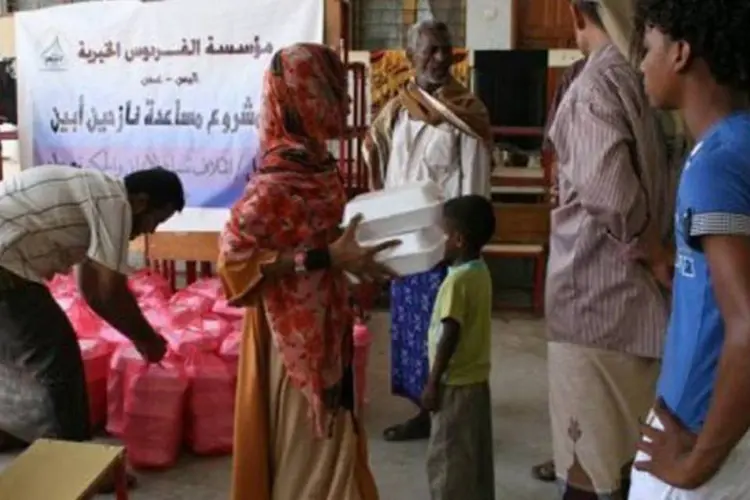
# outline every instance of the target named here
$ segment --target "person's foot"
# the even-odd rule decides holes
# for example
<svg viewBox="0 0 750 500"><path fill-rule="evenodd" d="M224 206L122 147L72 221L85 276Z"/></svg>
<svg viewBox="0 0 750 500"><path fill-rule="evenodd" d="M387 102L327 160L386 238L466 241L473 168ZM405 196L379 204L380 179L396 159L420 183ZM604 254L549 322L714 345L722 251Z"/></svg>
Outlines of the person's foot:
<svg viewBox="0 0 750 500"><path fill-rule="evenodd" d="M531 471L532 477L538 480L545 482L553 482L557 480L555 467L553 459L538 465L532 467Z"/></svg>
<svg viewBox="0 0 750 500"><path fill-rule="evenodd" d="M392 426L386 429L383 434L385 440L391 442L400 442L427 439L430 437L431 423L429 413L423 411L411 419L403 423Z"/></svg>
<svg viewBox="0 0 750 500"><path fill-rule="evenodd" d="M101 495L110 495L116 493L117 485L116 475L114 472L107 475L101 482L98 488L97 493ZM134 489L137 485L137 479L130 471L126 471L125 474L126 485L128 490Z"/></svg>

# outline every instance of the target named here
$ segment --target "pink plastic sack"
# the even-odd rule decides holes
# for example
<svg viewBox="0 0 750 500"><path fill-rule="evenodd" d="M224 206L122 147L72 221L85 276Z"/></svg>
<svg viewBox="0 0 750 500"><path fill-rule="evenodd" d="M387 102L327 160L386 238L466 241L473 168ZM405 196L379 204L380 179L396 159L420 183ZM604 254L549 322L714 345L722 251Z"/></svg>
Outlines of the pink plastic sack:
<svg viewBox="0 0 750 500"><path fill-rule="evenodd" d="M178 292L170 298L169 307L174 324L182 324L186 323L195 317L203 314L211 310L215 302L215 298L209 297L200 293L196 293L189 288Z"/></svg>
<svg viewBox="0 0 750 500"><path fill-rule="evenodd" d="M168 307L168 300L157 294L158 295L150 295L139 297L137 297L137 302L139 306L142 310L157 309L162 309Z"/></svg>
<svg viewBox="0 0 750 500"><path fill-rule="evenodd" d="M172 360L165 360L160 364L147 364L143 361L126 384L124 427L122 438L127 450L128 459L132 466L138 468L167 468L176 462L182 442L186 392L188 388L188 381L181 367Z"/></svg>
<svg viewBox="0 0 750 500"><path fill-rule="evenodd" d="M120 332L110 325L105 323L103 327L100 331L100 339L109 344L115 348L122 346L128 346L132 345L132 342Z"/></svg>
<svg viewBox="0 0 750 500"><path fill-rule="evenodd" d="M67 309L63 307L76 333L78 338L98 338L105 323L99 316L94 313L82 297L78 296L71 302L67 304Z"/></svg>
<svg viewBox="0 0 750 500"><path fill-rule="evenodd" d="M172 290L168 281L162 276L150 270L146 269L137 272L131 275L128 282L131 290L140 302L145 299L150 298L154 298L166 301L172 294Z"/></svg>
<svg viewBox="0 0 750 500"><path fill-rule="evenodd" d="M73 293L61 294L63 293L56 295L53 294L53 297L57 303L65 313L68 317L70 311L77 301L82 300L79 296Z"/></svg>
<svg viewBox="0 0 750 500"><path fill-rule="evenodd" d="M229 305L227 299L222 296L214 303L213 307L212 312L228 319L237 320L241 320L244 316L244 308L240 308L234 307Z"/></svg>
<svg viewBox="0 0 750 500"><path fill-rule="evenodd" d="M154 329L160 332L165 329L169 329L173 327L173 321L171 312L167 306L154 306L156 307L144 308L143 313L146 319Z"/></svg>
<svg viewBox="0 0 750 500"><path fill-rule="evenodd" d="M354 352L353 363L355 386L355 397L360 411L366 402L367 376L367 369L369 357L369 353L372 342L372 334L365 323L358 321L354 327L353 334Z"/></svg>
<svg viewBox="0 0 750 500"><path fill-rule="evenodd" d="M194 453L201 455L214 455L231 454L233 442L234 411L236 383L236 376L219 357L210 353L196 352L187 358L185 368L190 384L188 403L186 434L187 444Z"/></svg>
<svg viewBox="0 0 750 500"><path fill-rule="evenodd" d="M125 419L125 410L124 406L125 398L125 390L128 385L130 380L137 369L143 365L143 361L140 355L134 347L129 347L123 346L114 351L110 361L110 367L107 388L107 416L106 431L110 434L116 437L121 437L124 431Z"/></svg>
<svg viewBox="0 0 750 500"><path fill-rule="evenodd" d="M203 316L194 315L189 320L185 320L183 325L162 330L163 334L167 340L171 351L186 357L194 351L213 352L217 350L226 336L233 330L233 323L223 318L208 313Z"/></svg>
<svg viewBox="0 0 750 500"><path fill-rule="evenodd" d="M92 427L97 428L105 423L107 415L107 389L110 360L112 352L111 348L103 341L90 339L80 339L79 344L83 362L89 400L90 420Z"/></svg>
<svg viewBox="0 0 750 500"><path fill-rule="evenodd" d="M219 349L219 355L226 363L231 372L236 375L238 368L239 357L242 339L242 332L238 329L231 332L223 341Z"/></svg>
<svg viewBox="0 0 750 500"><path fill-rule="evenodd" d="M186 287L183 291L199 295L215 300L223 296L223 291L221 283L218 278L204 278L198 280Z"/></svg>
<svg viewBox="0 0 750 500"><path fill-rule="evenodd" d="M66 296L74 296L78 294L78 290L76 281L74 275L72 274L58 274L53 277L54 278L47 283L50 291L55 298Z"/></svg>
<svg viewBox="0 0 750 500"><path fill-rule="evenodd" d="M150 307L142 307L142 311L146 319L157 332L161 333L172 328L172 318L165 301L163 304L157 305ZM104 323L99 333L99 338L115 346L123 346L132 345L132 342L120 332L107 323Z"/></svg>

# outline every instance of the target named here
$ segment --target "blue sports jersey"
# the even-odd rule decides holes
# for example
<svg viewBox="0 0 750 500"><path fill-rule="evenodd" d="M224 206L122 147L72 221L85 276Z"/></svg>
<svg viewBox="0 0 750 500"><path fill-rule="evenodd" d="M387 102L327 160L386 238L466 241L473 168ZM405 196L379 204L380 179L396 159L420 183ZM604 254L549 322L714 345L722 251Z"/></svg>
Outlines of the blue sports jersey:
<svg viewBox="0 0 750 500"><path fill-rule="evenodd" d="M699 431L703 425L709 408L724 340L724 325L716 300L707 261L700 244L701 237L709 235L750 235L750 113L739 113L726 118L711 128L698 143L687 160L681 178L677 196L675 226L677 254L673 293L673 304L658 388L658 392L670 410L691 430Z"/></svg>

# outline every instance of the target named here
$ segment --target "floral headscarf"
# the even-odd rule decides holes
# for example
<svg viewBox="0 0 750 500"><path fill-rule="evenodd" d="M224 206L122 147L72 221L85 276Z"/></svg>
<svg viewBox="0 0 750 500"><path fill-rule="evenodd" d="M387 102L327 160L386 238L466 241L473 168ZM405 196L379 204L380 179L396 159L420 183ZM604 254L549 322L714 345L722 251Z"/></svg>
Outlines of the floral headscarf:
<svg viewBox="0 0 750 500"><path fill-rule="evenodd" d="M345 68L336 54L325 46L313 44L297 44L281 50L274 55L265 76L260 124L260 152L257 171L249 182L242 197L234 206L220 241L222 259L227 262L250 262L262 250L285 252L324 248L330 243L340 223L346 198L338 171L325 146L326 140L342 135L348 108ZM345 276L338 271L326 270L302 275L292 275L275 282L263 284L262 293L263 304L275 346L280 354L290 380L308 398L318 434L323 435L333 413L339 407L344 366L351 360L351 316L348 304L348 286Z"/></svg>
<svg viewBox="0 0 750 500"><path fill-rule="evenodd" d="M321 45L313 44L298 44L275 53L265 76L262 107L260 117L261 156L280 147L303 150L315 160L322 161L326 156L325 141L342 135L348 110L348 99L345 67L335 52Z"/></svg>

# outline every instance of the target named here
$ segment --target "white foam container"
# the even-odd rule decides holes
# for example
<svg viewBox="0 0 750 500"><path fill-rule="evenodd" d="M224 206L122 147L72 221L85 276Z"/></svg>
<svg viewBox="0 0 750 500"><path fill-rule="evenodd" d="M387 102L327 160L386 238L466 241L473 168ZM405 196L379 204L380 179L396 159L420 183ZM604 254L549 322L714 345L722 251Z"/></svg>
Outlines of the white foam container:
<svg viewBox="0 0 750 500"><path fill-rule="evenodd" d="M442 261L445 255L446 235L438 225L386 238L361 242L362 245L369 246L392 239L397 239L401 241L400 245L383 251L376 256L376 260L386 265L401 277L429 271Z"/></svg>
<svg viewBox="0 0 750 500"><path fill-rule="evenodd" d="M434 226L441 224L443 196L439 187L431 181L418 183L409 184L398 188L386 189L363 194L352 199L346 206L343 219L343 227L347 226L357 214L362 214L363 218L358 230L357 239L361 242L387 238L393 236Z"/></svg>

